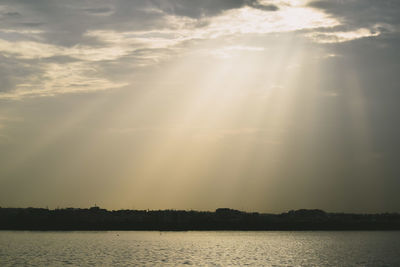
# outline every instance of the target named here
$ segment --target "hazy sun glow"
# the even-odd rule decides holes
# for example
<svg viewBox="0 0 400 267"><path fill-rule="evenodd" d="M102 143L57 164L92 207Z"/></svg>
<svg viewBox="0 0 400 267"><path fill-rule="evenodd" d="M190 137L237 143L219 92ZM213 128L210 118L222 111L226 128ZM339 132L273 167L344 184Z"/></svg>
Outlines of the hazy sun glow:
<svg viewBox="0 0 400 267"><path fill-rule="evenodd" d="M397 33L397 27L390 18L367 22L358 17L351 23L347 12L339 13L341 5L336 9L324 2L304 1L231 1L199 3L172 1L136 1L135 6L119 1L107 4L107 8L92 10L90 0L72 7L59 3L53 7L59 14L43 18L40 8L11 3L0 7L0 21L6 22L0 29L0 150L0 178L0 205L28 205L32 199L38 199L34 205L84 206L96 202L108 208L155 208L211 209L224 206L238 209L271 211L324 205L331 209L343 208L353 195L349 188L357 186L358 209L376 209L383 203L365 201L370 193L378 199L384 195L384 186L379 187L385 138L374 138L378 131L372 122L388 114L377 112L393 90L387 89L381 101L370 101L378 94L372 77L386 77L396 73L376 70L371 61L390 60L390 56L377 54L369 62L365 55L371 53L383 53L391 44L373 44L375 40ZM397 82L385 83L380 78L380 86L392 86ZM41 190L43 183L50 189L45 192ZM396 70L395 62L386 63ZM373 109L376 116L368 116Z"/></svg>

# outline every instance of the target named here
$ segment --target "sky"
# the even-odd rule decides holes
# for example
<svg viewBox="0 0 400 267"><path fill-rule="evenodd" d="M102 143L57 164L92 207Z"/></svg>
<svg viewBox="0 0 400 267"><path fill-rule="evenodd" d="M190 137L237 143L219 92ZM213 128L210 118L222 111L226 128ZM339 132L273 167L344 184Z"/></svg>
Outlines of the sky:
<svg viewBox="0 0 400 267"><path fill-rule="evenodd" d="M274 213L303 208L316 208L334 212L400 212L400 120L400 0L326 0L318 1L296 0L69 0L0 0L0 207L89 207L95 204L108 209L158 209L213 210L224 207L242 210Z"/></svg>

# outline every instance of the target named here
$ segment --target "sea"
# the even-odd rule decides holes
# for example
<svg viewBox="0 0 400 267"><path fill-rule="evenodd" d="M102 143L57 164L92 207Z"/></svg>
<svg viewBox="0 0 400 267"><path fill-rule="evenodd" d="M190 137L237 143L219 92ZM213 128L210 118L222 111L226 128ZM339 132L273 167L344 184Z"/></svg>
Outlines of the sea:
<svg viewBox="0 0 400 267"><path fill-rule="evenodd" d="M176 232L141 231L67 231L48 232L32 231L0 231L0 266L185 266L189 265L196 266L400 266L400 231L243 231L198 231Z"/></svg>

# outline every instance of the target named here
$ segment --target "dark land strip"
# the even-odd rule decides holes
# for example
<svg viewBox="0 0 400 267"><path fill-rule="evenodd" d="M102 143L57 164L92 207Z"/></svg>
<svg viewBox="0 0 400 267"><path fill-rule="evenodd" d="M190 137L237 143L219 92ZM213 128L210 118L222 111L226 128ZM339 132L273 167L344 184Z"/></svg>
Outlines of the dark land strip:
<svg viewBox="0 0 400 267"><path fill-rule="evenodd" d="M97 207L86 209L69 208L61 209L25 208L0 208L0 230L111 230L149 230L172 231L203 230L400 230L400 214L396 213L368 214L330 213L319 210L313 210L301 209L279 214L250 213L231 209L223 208L218 209L214 212L202 211L167 210L108 210Z"/></svg>

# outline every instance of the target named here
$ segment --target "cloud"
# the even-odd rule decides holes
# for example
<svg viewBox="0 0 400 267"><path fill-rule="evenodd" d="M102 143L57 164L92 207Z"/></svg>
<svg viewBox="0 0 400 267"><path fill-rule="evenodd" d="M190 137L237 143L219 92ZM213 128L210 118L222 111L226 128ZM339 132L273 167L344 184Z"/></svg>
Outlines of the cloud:
<svg viewBox="0 0 400 267"><path fill-rule="evenodd" d="M11 92L0 93L0 99L19 99L24 97L39 96L52 96L59 94L78 92L84 92L104 90L113 88L117 88L127 85L125 84L111 81L98 75L99 70L98 70L92 65L87 64L83 62L73 62L64 64L52 63L47 63L42 65L42 73L32 73L31 75L24 77L23 82L16 84Z"/></svg>
<svg viewBox="0 0 400 267"><path fill-rule="evenodd" d="M324 12L337 19L341 23L337 27L325 28L306 35L313 40L320 43L340 43L368 37L376 37L382 35L395 34L399 33L400 19L397 12L400 8L400 2L392 0L375 1L371 0L355 0L351 1L329 0L311 1L308 6Z"/></svg>
<svg viewBox="0 0 400 267"><path fill-rule="evenodd" d="M58 93L95 90L98 81L98 91L126 84L130 76L139 68L158 64L190 49L193 42L221 39L235 37L248 34L265 34L329 26L338 24L335 20L326 18L322 12L314 12L311 8L282 6L282 8L267 1L243 0L195 1L173 0L130 1L118 0L112 2L106 1L52 1L42 0L34 1L20 0L16 1L6 0L2 2L2 25L0 29L0 53L12 63L2 64L3 81L0 98L20 98L24 96L43 95L50 95ZM222 44L217 50L232 47L229 51L255 51L250 46L230 45ZM54 74L53 68L70 74L66 77L60 77ZM23 71L18 72L11 71L17 66ZM12 12L13 16L3 16ZM19 73L25 73L24 79ZM126 73L125 79L121 73ZM84 83L85 76L88 82Z"/></svg>
<svg viewBox="0 0 400 267"><path fill-rule="evenodd" d="M5 13L4 14L4 15L9 16L20 16L20 13L18 12L7 12Z"/></svg>
<svg viewBox="0 0 400 267"><path fill-rule="evenodd" d="M99 90L106 88L115 88L109 84L127 84L128 75L124 78L121 73L134 73L137 69L161 63L187 51L196 49L201 42L215 41L216 46L209 50L224 54L241 51L262 52L260 44L228 43L228 41L245 39L249 36L262 36L292 32L297 32L299 37L305 36L317 43L341 43L367 37L377 37L388 32L396 31L399 20L392 9L398 9L399 4L393 1L385 0L382 7L368 0L369 6L361 1L351 1L347 4L340 1L317 1L304 6L303 2L240 0L197 1L169 0L129 1L125 0L105 1L53 1L3 0L0 11L0 53L9 63L0 64L0 74L5 82L1 86L0 91L11 97L13 89L17 97L28 94L30 81L32 86L32 94L46 95L51 90L49 86L56 83L47 82L41 90L37 89L39 85L32 77L41 77L45 74L48 80L55 75L47 75L53 66L62 69L81 71L80 76L71 75L71 81L64 80L66 85L63 89L55 88L53 92L77 92L77 85L95 91L95 81L99 81ZM81 81L87 73L90 86L83 86ZM24 82L18 73L30 73ZM22 71L13 73L17 65ZM85 71L91 68L98 72ZM358 10L353 17L354 10Z"/></svg>
<svg viewBox="0 0 400 267"><path fill-rule="evenodd" d="M251 1L246 1L246 4L251 7L265 11L275 11L279 10L279 7L277 5L271 4L263 4L258 1L249 0Z"/></svg>
<svg viewBox="0 0 400 267"><path fill-rule="evenodd" d="M208 17L217 15L225 11L233 9L241 8L245 6L248 6L266 11L275 11L279 9L277 5L269 4L265 5L260 3L256 0L211 0L197 1L175 0L154 0L153 3L161 10L166 13L181 16L185 16L193 18Z"/></svg>
<svg viewBox="0 0 400 267"><path fill-rule="evenodd" d="M356 30L350 31L325 32L313 32L307 35L309 37L313 40L320 43L339 43L358 39L368 37L374 37L380 35L380 31L373 31L369 29L365 28L361 28Z"/></svg>
<svg viewBox="0 0 400 267"><path fill-rule="evenodd" d="M0 78L1 82L0 89L0 97L5 94L11 94L15 90L17 85L24 82L25 78L31 75L38 74L42 73L42 68L30 60L23 60L10 57L5 57L4 55L0 55Z"/></svg>
<svg viewBox="0 0 400 267"><path fill-rule="evenodd" d="M375 28L378 24L380 28L392 31L394 26L398 29L400 22L400 18L398 14L400 7L400 2L396 0L381 0L383 1L365 0L342 1L340 0L323 0L321 1L314 1L309 3L308 6L324 11L326 13L339 19L345 27L349 30L364 28Z"/></svg>
<svg viewBox="0 0 400 267"><path fill-rule="evenodd" d="M86 8L83 10L90 14L99 15L110 15L114 10L110 7L95 7L91 8Z"/></svg>

